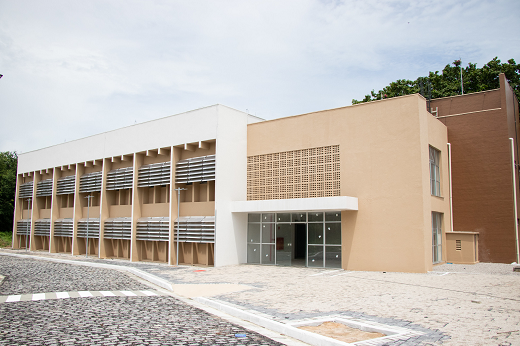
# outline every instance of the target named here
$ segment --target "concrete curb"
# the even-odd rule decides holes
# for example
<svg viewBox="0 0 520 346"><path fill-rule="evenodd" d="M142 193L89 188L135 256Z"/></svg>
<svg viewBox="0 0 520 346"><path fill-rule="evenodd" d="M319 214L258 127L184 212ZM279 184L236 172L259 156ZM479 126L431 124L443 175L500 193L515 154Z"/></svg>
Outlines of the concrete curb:
<svg viewBox="0 0 520 346"><path fill-rule="evenodd" d="M85 262L73 260L60 259L54 258L42 257L34 255L29 255L13 254L0 252L0 255L17 257L24 258L30 258L60 263L72 264L92 267L124 271L128 272L140 278L150 282L160 287L168 290L173 292L172 284L165 280L157 277L151 274L147 273L135 268L130 267L99 263L89 262Z"/></svg>

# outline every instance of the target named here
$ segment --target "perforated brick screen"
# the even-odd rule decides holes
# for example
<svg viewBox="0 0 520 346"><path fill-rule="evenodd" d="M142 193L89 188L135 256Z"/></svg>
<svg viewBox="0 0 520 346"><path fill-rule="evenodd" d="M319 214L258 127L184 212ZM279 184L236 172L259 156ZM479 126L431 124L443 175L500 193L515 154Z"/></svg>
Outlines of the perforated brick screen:
<svg viewBox="0 0 520 346"><path fill-rule="evenodd" d="M248 156L247 181L247 200L253 200L286 199L340 196L340 162L339 145L321 147L267 154L252 156Z"/></svg>

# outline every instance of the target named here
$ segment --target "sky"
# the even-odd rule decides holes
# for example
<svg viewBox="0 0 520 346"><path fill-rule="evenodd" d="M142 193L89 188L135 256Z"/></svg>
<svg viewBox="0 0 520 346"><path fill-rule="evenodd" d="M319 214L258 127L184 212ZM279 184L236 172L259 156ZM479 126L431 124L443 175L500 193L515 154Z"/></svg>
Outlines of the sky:
<svg viewBox="0 0 520 346"><path fill-rule="evenodd" d="M0 0L0 101L0 151L26 152L134 124L220 103L265 119L271 119L351 105L352 99L361 99L373 89L378 90L398 79L415 79L432 71L441 71L446 65L460 58L465 67L469 61L480 67L495 57L505 61L513 59L520 63L520 0L417 0L413 1L387 0L340 1L326 0L240 0L202 1L104 0L73 1L67 0Z"/></svg>

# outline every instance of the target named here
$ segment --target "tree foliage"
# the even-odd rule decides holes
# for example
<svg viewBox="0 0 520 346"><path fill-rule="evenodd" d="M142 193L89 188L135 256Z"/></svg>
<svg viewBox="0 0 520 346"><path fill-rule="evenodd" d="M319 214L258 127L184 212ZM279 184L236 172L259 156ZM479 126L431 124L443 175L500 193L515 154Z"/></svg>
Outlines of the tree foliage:
<svg viewBox="0 0 520 346"><path fill-rule="evenodd" d="M0 232L8 232L12 231L14 210L17 168L17 156L16 152L0 152Z"/></svg>
<svg viewBox="0 0 520 346"><path fill-rule="evenodd" d="M461 94L461 63L459 59L450 64L446 65L442 71L429 72L429 75L425 77L420 77L413 81L404 79L400 79L390 84L377 92L373 90L360 101L353 99L351 104L356 104L380 99L419 93L428 96L427 88L429 83L431 87L431 97L435 98L459 95ZM516 64L515 59L510 59L504 64L496 57L480 68L477 68L476 64L469 63L467 67L462 67L462 74L464 94L487 90L496 89L500 87L499 80L499 74L504 73L510 85L514 90L517 97L520 101L520 64Z"/></svg>

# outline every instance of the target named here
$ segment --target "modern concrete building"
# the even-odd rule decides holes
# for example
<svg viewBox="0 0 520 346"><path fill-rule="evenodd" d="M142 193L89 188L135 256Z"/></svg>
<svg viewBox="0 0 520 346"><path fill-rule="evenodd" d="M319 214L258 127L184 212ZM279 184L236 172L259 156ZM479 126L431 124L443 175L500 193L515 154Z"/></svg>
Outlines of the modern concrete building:
<svg viewBox="0 0 520 346"><path fill-rule="evenodd" d="M467 233L453 232L451 222L449 152L448 147L449 123L427 111L427 102L421 95L410 95L379 101L267 121L221 105L212 106L116 130L19 155L13 247L44 251L94 255L103 258L126 258L132 261L160 261L175 265L179 247L179 264L224 265L247 263L388 271L427 272L435 264L451 260L468 263L477 262L478 229L461 229ZM432 104L443 115L445 106ZM460 152L453 146L454 156Z"/></svg>

